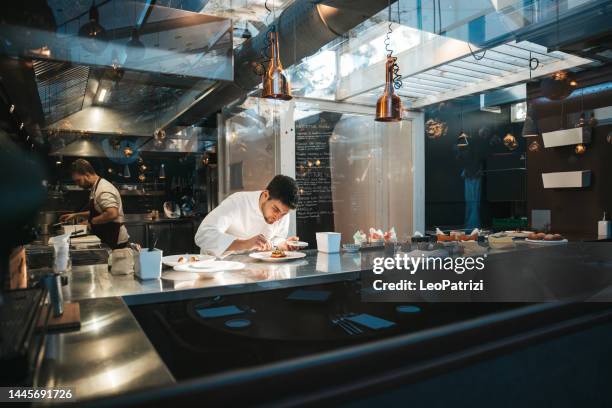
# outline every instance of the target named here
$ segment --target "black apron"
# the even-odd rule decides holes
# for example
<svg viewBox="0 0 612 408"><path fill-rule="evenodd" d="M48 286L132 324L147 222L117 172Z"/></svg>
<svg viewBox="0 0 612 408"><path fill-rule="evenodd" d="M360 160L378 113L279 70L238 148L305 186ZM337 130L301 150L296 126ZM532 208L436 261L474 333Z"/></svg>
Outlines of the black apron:
<svg viewBox="0 0 612 408"><path fill-rule="evenodd" d="M93 218L101 214L100 212L96 211L94 203L95 195L98 184L101 179L100 177L92 189L92 197L89 201L89 216L88 220L91 228L91 232L99 238L103 244L107 245L112 249L116 249L125 248L128 244L127 242L120 244L117 243L119 237L120 229L124 224L110 221L104 224L98 224L94 225L92 222Z"/></svg>

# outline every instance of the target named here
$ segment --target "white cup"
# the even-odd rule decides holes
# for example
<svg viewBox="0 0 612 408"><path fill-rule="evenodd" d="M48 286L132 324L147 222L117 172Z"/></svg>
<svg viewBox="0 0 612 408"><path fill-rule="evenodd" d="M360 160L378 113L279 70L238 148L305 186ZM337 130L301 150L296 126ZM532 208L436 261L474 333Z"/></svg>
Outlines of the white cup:
<svg viewBox="0 0 612 408"><path fill-rule="evenodd" d="M152 279L159 279L161 276L163 251L156 249L150 251L146 248L141 248L139 255L139 266L136 270L136 274L139 278L143 280Z"/></svg>
<svg viewBox="0 0 612 408"><path fill-rule="evenodd" d="M341 233L333 232L317 232L316 235L317 247L318 251L326 253L339 253L340 251Z"/></svg>

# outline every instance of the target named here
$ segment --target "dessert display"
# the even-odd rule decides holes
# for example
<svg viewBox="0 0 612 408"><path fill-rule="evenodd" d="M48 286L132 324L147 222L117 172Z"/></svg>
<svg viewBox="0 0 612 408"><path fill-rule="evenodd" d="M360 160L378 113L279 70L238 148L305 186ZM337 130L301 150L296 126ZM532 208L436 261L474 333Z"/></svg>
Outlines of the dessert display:
<svg viewBox="0 0 612 408"><path fill-rule="evenodd" d="M446 234L437 227L436 232L437 242L447 242L470 241L477 241L479 234L479 230L475 229L468 235L461 231L455 231L457 230L450 231L448 235Z"/></svg>
<svg viewBox="0 0 612 408"><path fill-rule="evenodd" d="M380 229L376 229L372 227L368 230L368 234L361 230L358 230L353 236L354 244L362 246L369 244L373 246L382 246L383 242L397 242L397 235L394 227L385 232Z"/></svg>
<svg viewBox="0 0 612 408"><path fill-rule="evenodd" d="M271 253L270 257L273 258L284 258L287 256L284 251L281 250L277 248L275 248Z"/></svg>
<svg viewBox="0 0 612 408"><path fill-rule="evenodd" d="M526 238L530 239L528 240L538 241L542 240L547 241L559 241L564 240L564 237L560 234L552 234L548 233L548 234L542 232L538 233L532 233Z"/></svg>

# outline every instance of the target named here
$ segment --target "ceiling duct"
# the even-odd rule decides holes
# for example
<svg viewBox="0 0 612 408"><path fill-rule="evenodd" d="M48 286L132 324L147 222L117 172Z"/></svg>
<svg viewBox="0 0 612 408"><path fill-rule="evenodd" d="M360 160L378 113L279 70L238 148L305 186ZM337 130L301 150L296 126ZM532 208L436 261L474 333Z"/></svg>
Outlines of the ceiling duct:
<svg viewBox="0 0 612 408"><path fill-rule="evenodd" d="M344 0L331 0L320 2L309 0L296 0L281 13L274 23L278 31L281 52L280 56L285 66L288 67L304 58L314 54L322 47L387 7L388 0L355 0L348 2ZM266 32L262 31L256 36L245 42L234 51L234 81L218 88L204 99L195 103L172 123L167 125L187 125L195 122L208 115L218 111L224 106L241 97L260 84L261 78L253 68L253 63L259 60L260 52L266 45Z"/></svg>

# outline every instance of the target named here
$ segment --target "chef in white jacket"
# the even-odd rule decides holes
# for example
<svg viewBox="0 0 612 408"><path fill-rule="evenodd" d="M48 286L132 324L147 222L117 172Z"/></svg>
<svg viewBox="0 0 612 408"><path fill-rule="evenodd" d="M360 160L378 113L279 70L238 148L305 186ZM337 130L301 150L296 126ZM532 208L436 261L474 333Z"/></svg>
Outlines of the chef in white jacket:
<svg viewBox="0 0 612 408"><path fill-rule="evenodd" d="M298 189L295 181L290 177L282 175L276 175L270 182L265 190L240 192L234 193L228 197L217 207L206 216L199 227L195 237L195 242L200 248L200 253L208 253L218 256L255 250L260 251L270 250L274 247L284 250L296 249L291 245L291 241L297 241L298 237L288 237L290 218L286 215L297 207Z"/></svg>

